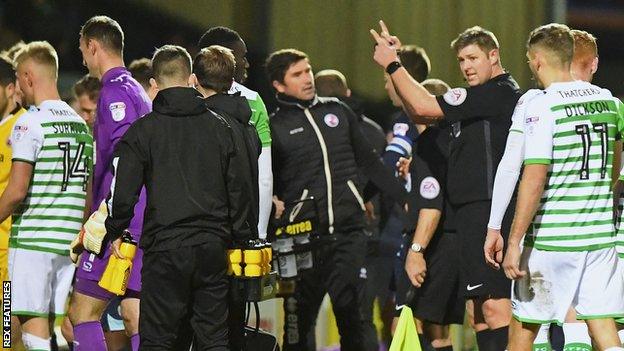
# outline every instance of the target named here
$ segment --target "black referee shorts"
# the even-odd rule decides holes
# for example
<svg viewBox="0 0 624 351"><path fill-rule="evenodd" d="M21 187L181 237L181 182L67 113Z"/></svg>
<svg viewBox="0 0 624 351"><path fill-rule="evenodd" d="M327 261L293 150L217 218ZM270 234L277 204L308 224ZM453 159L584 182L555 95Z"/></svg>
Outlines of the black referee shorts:
<svg viewBox="0 0 624 351"><path fill-rule="evenodd" d="M427 266L427 273L424 284L419 288L415 288L414 298L409 305L412 309L415 317L423 321L442 325L455 324L462 324L464 319L465 301L463 297L458 294L459 288L459 245L456 233L436 233L425 252L425 258ZM397 307L406 304L405 295L412 285L405 271L405 258L411 243L411 235L410 235L401 254L396 270L397 280ZM400 315L400 308L396 309L396 316Z"/></svg>
<svg viewBox="0 0 624 351"><path fill-rule="evenodd" d="M460 292L466 299L485 298L510 298L511 290L511 281L507 278L502 270L495 270L486 264L483 251L489 218L491 201L478 201L455 207L456 224L460 248L460 256L461 278ZM501 231L506 244L513 217L514 201L508 206L508 210L502 225Z"/></svg>
<svg viewBox="0 0 624 351"><path fill-rule="evenodd" d="M183 247L166 251L145 253L143 260L142 275L142 286L140 307L141 313L139 324L140 334L140 350L188 350L192 340L194 350L228 351L228 327L227 323L228 311L227 299L229 284L227 273L226 244L216 237L214 241L196 246Z"/></svg>

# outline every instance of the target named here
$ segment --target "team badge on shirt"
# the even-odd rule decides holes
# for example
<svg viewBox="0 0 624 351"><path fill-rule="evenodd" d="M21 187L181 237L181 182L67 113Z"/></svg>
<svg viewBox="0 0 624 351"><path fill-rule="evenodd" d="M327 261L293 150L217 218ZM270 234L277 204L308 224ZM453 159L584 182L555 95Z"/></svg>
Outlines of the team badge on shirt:
<svg viewBox="0 0 624 351"><path fill-rule="evenodd" d="M20 141L23 137L28 131L28 126L20 125L15 125L14 128L13 133L13 137L15 141Z"/></svg>
<svg viewBox="0 0 624 351"><path fill-rule="evenodd" d="M326 114L324 118L324 121L326 125L333 128L334 127L338 126L339 122L339 118L334 114L333 114L329 113L331 114Z"/></svg>
<svg viewBox="0 0 624 351"><path fill-rule="evenodd" d="M526 118L525 122L526 126L527 133L530 135L533 135L535 127L535 124L539 121L539 117L535 116L534 117L530 117Z"/></svg>
<svg viewBox="0 0 624 351"><path fill-rule="evenodd" d="M109 105L109 110L110 108L111 115L114 121L118 122L124 119L125 118L125 114L126 106L124 102L114 102Z"/></svg>
<svg viewBox="0 0 624 351"><path fill-rule="evenodd" d="M434 199L439 195L440 191L440 186L438 181L433 177L430 176L425 178L421 181L420 188L420 195L424 198L429 200Z"/></svg>
<svg viewBox="0 0 624 351"><path fill-rule="evenodd" d="M456 106L461 105L465 100L467 96L467 90L464 88L454 88L444 93L443 98L449 105Z"/></svg>

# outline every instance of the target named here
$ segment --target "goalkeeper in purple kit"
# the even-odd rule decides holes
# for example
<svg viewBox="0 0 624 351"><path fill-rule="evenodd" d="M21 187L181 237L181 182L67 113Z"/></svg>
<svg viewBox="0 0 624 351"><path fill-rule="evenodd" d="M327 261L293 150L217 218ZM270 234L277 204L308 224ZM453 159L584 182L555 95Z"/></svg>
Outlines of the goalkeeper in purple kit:
<svg viewBox="0 0 624 351"><path fill-rule="evenodd" d="M106 206L100 206L112 187L113 174L110 170L112 154L116 144L130 126L140 117L151 111L151 102L138 82L134 79L124 66L123 59L124 34L117 21L105 16L97 16L88 20L82 28L80 34L80 47L84 62L92 76L98 77L102 83L102 88L98 102L94 132L96 147L96 157L91 206L93 211L101 212L90 217L85 226L85 230L72 245L74 253L83 248L87 250L80 258L76 276L69 314L74 330L74 350L106 351L106 346L100 319L106 306L114 294L97 285L111 256L111 245L101 247L104 235L103 222L107 215ZM138 250L135 256L126 291L121 304L121 311L126 331L131 340L133 351L138 350L139 344L138 332L139 298L141 283L142 251ZM138 241L142 230L143 214L145 207L145 195L143 191L135 208L133 219L128 229L132 234L134 240Z"/></svg>

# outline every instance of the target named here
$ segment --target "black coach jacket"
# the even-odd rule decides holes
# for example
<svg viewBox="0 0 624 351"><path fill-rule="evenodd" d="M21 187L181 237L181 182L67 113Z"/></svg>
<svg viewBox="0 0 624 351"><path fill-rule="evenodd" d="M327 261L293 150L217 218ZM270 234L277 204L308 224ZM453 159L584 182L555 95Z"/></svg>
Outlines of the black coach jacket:
<svg viewBox="0 0 624 351"><path fill-rule="evenodd" d="M244 187L250 189L249 196L249 200L253 206L250 206L248 213L248 221L252 226L253 238L257 238L258 209L259 199L258 176L258 158L261 152L261 143L256 129L250 122L252 112L246 98L239 95L216 94L205 98L206 105L209 109L225 119L231 127L236 150L241 160L245 159L248 163L239 165L249 176L241 178Z"/></svg>
<svg viewBox="0 0 624 351"><path fill-rule="evenodd" d="M141 187L145 185L147 193L147 201L140 245L146 252L169 250L184 246L199 245L219 237L228 242L235 238L247 238L257 230L256 224L249 223L249 212L254 204L250 200L251 189L246 186L249 173L245 168L248 163L237 150L232 128L223 118L208 110L200 93L193 88L176 87L160 90L153 103L153 111L135 122L127 131L116 147L113 160L114 181L108 200L109 216L105 223L108 237L117 238L130 222Z"/></svg>
<svg viewBox="0 0 624 351"><path fill-rule="evenodd" d="M406 195L405 190L397 181L391 171L384 167L380 159L362 133L358 123L358 118L345 104L334 98L322 98L316 97L310 101L301 101L278 93L278 108L271 116L272 154L274 181L274 194L287 204L293 201L312 196L316 199L321 229L329 233L350 231L364 228L364 201L361 194L362 185L358 182L360 169L380 188L401 204L405 203Z"/></svg>

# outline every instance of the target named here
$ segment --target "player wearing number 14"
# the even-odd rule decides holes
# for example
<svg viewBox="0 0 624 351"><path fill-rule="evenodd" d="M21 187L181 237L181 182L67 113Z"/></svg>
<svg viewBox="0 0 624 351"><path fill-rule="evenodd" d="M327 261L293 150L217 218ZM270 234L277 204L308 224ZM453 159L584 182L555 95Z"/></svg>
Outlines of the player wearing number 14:
<svg viewBox="0 0 624 351"><path fill-rule="evenodd" d="M69 257L69 245L80 231L85 206L87 186L91 172L93 139L85 122L72 108L60 99L56 85L58 71L58 59L54 48L46 42L31 42L16 57L16 75L24 95L25 104L33 106L16 121L10 141L12 148L12 167L9 183L0 200L0 222L12 212L13 222L9 244L9 277L12 282L13 299L10 313L19 317L22 325L22 339L27 349L50 350L48 315L64 315L67 299L75 268Z"/></svg>

